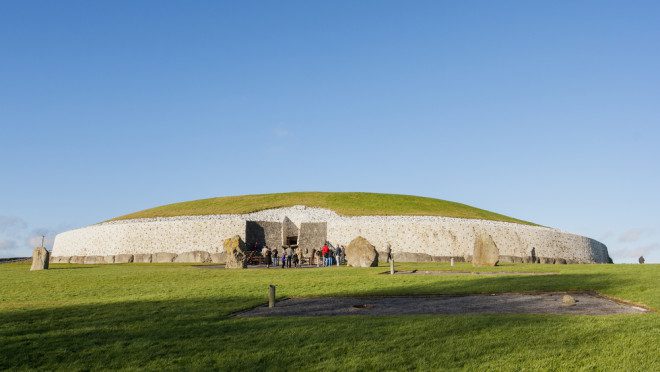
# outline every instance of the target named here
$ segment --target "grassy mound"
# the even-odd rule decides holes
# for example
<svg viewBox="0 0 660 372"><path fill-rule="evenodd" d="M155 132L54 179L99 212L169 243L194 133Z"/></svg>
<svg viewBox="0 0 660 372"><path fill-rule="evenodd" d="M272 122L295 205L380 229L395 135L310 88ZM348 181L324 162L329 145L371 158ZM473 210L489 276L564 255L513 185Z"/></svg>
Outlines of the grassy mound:
<svg viewBox="0 0 660 372"><path fill-rule="evenodd" d="M268 209L302 205L332 210L341 215L348 216L392 215L419 216L423 215L475 219L480 219L528 224L532 223L463 204L432 198L404 195L350 192L297 192L292 193L264 194L211 198L165 205L141 211L118 217L112 220L163 217L223 214L241 214L255 212Z"/></svg>

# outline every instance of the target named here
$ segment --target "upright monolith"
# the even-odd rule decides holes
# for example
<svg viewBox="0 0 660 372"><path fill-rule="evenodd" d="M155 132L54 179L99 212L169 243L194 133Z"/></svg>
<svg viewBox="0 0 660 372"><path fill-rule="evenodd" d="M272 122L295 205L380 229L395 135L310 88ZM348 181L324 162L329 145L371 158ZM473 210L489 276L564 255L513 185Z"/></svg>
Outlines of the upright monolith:
<svg viewBox="0 0 660 372"><path fill-rule="evenodd" d="M475 239L473 255L472 262L474 266L496 266L499 260L499 251L494 241L490 235L486 234L477 234Z"/></svg>
<svg viewBox="0 0 660 372"><path fill-rule="evenodd" d="M49 258L50 254L46 248L42 246L43 247L38 247L33 250L32 260L32 264L30 270L31 271L48 269L49 265Z"/></svg>
<svg viewBox="0 0 660 372"><path fill-rule="evenodd" d="M247 268L247 256L245 252L245 244L239 235L234 236L234 237L226 239L223 244L226 253L225 262L225 268L242 269Z"/></svg>

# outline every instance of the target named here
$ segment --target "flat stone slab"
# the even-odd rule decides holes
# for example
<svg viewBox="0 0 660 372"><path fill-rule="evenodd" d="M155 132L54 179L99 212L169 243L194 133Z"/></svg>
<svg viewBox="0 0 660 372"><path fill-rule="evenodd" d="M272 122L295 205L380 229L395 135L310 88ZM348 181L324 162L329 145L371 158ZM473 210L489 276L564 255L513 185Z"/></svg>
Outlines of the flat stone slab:
<svg viewBox="0 0 660 372"><path fill-rule="evenodd" d="M577 302L572 306L567 306L562 303L562 296L567 293L546 293L542 294L507 294L452 296L432 296L358 297L295 298L278 301L273 309L264 305L236 314L239 317L292 316L376 315L383 316L424 314L548 314L581 315L636 314L649 311L639 307L620 303L596 295L585 293L571 293Z"/></svg>

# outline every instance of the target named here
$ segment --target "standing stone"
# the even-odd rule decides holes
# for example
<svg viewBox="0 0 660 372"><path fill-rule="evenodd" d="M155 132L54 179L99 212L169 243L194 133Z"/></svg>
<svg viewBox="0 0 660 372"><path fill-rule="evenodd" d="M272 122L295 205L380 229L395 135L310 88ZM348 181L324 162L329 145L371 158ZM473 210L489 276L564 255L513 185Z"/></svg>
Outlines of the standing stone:
<svg viewBox="0 0 660 372"><path fill-rule="evenodd" d="M640 256L638 260L639 264L644 264L645 262L645 258L642 256Z"/></svg>
<svg viewBox="0 0 660 372"><path fill-rule="evenodd" d="M346 246L345 251L346 258L348 266L359 267L378 267L378 253L373 245L369 241L362 237L358 236L350 242L348 246Z"/></svg>
<svg viewBox="0 0 660 372"><path fill-rule="evenodd" d="M472 260L473 266L496 266L499 260L499 251L495 243L490 235L486 234L478 234L475 240L474 247L473 256Z"/></svg>
<svg viewBox="0 0 660 372"><path fill-rule="evenodd" d="M32 260L32 264L30 270L31 271L48 269L49 265L49 259L50 253L43 247L38 247L33 250Z"/></svg>
<svg viewBox="0 0 660 372"><path fill-rule="evenodd" d="M234 237L230 238L224 240L223 244L225 252L225 268L238 269L243 269L247 268L247 256L245 252L245 244L239 235L235 235Z"/></svg>

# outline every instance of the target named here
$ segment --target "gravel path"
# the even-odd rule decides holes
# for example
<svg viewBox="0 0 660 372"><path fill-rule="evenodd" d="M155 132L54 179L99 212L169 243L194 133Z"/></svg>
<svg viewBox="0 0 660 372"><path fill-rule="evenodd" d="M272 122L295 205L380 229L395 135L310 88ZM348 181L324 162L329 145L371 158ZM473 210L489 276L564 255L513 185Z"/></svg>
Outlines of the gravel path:
<svg viewBox="0 0 660 372"><path fill-rule="evenodd" d="M647 312L645 309L620 303L595 295L583 293L571 294L577 302L572 306L565 306L561 298L567 293L545 293L543 294L509 294L452 296L396 297L340 297L318 298L296 298L279 301L274 308L269 308L265 305L237 314L240 317L279 316L321 316L344 315L402 315L425 314L556 314L579 315L635 314Z"/></svg>

